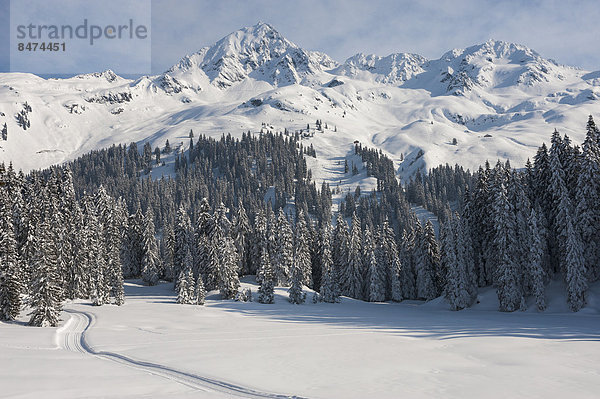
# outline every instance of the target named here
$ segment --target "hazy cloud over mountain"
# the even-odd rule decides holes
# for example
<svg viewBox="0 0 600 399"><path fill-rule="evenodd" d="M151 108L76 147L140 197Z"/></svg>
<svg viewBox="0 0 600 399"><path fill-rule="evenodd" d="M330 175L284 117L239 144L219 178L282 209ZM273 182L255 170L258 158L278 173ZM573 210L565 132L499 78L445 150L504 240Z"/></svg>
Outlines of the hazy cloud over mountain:
<svg viewBox="0 0 600 399"><path fill-rule="evenodd" d="M585 43L593 43L600 35L600 8L595 0L572 2L560 1L487 1L471 0L449 1L391 1L385 0L368 2L352 0L282 2L269 0L246 2L226 0L218 2L185 0L175 3L164 0L154 0L153 5L153 72L158 73L166 69L184 54L194 52L242 26L249 26L261 21L273 24L288 38L306 49L322 51L341 61L359 52L370 52L382 55L398 52L418 53L428 58L436 58L449 48L462 48L491 38L524 44L561 63L582 67L589 70L600 70L600 54L592 52Z"/></svg>

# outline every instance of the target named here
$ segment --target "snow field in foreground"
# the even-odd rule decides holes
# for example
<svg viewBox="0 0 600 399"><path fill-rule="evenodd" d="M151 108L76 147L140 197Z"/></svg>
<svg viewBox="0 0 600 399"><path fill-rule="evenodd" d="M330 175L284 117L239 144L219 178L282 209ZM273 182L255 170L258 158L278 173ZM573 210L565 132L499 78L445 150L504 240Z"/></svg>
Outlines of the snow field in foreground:
<svg viewBox="0 0 600 399"><path fill-rule="evenodd" d="M475 397L498 398L514 397L543 398L565 397L588 398L596 397L600 382L600 317L599 312L600 284L590 289L589 306L575 315L566 309L562 284L555 282L549 286L549 310L542 314L532 310L508 314L496 312L497 300L492 288L480 291L480 303L467 310L452 313L441 298L430 302L368 303L344 298L340 304L311 303L311 293L305 305L288 304L286 288L276 289L276 303L272 305L221 301L217 292L209 293L206 306L177 305L171 283L148 288L130 280L126 285L126 304L120 308L113 306L93 307L83 300L66 304L65 309L92 314L92 323L86 333L86 341L92 351L114 353L141 363L149 363L256 392L294 395L311 398L394 398ZM7 397L235 397L254 397L195 382L186 384L171 375L81 352L77 338L63 339L70 332L82 331L86 322L78 313L63 312L61 328L33 328L18 324L0 324L0 382ZM247 277L241 285L257 292L257 286Z"/></svg>

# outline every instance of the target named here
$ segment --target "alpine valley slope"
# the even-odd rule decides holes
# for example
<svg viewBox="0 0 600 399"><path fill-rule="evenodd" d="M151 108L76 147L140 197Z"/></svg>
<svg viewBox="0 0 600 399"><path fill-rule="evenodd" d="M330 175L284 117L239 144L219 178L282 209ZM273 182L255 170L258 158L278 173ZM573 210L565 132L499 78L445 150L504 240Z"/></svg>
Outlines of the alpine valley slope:
<svg viewBox="0 0 600 399"><path fill-rule="evenodd" d="M397 162L398 171L406 177L417 169L433 167L441 163L458 163L472 169L488 159L510 159L514 166L522 166L555 128L571 137L577 144L583 140L588 115L598 113L600 102L600 71L590 72L558 64L541 56L525 46L493 40L464 49L449 51L437 60L428 60L416 54L392 54L386 57L358 54L339 64L325 54L304 50L286 39L268 24L259 23L230 34L213 45L186 57L160 76L143 76L135 81L121 78L110 71L76 76L68 79L43 79L35 75L20 73L0 73L0 129L6 122L9 139L0 142L0 161L11 162L18 168L29 170L67 161L89 151L119 143L139 142L162 147L167 139L186 150L188 131L217 137L229 133L237 137L244 131L258 132L265 128L276 131L306 129L307 123L311 125L311 136L302 139L315 147L318 159L309 163L317 180L340 180L335 165L348 154L354 141L379 148ZM329 127L321 132L312 130L318 118ZM26 131L17 121L19 112L30 122Z"/></svg>

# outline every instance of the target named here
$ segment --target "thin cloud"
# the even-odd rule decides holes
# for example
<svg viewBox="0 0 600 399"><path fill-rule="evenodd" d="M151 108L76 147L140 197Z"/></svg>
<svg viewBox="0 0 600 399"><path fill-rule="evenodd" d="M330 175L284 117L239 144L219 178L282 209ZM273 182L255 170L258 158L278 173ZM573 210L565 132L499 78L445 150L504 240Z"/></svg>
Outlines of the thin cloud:
<svg viewBox="0 0 600 399"><path fill-rule="evenodd" d="M266 0L248 2L227 0L216 3L212 1L178 1L154 0L153 5L153 71L159 72L167 68L183 56L211 44L230 32L261 20L272 24L285 36L304 48L325 52L340 62L358 52L386 55L393 52L415 52L430 58L437 58L445 51L477 44L491 38L525 44L547 57L562 63L595 70L600 68L600 53L593 54L588 46L600 38L600 8L595 0L573 2L563 1L483 1L479 0L445 1L399 1L377 0L368 2L353 0L316 1L312 0L289 2Z"/></svg>
<svg viewBox="0 0 600 399"><path fill-rule="evenodd" d="M414 52L429 58L437 58L450 49L468 47L491 38L524 44L534 49L544 56L565 64L592 70L600 70L600 54L593 47L600 35L600 8L597 0L564 1L552 0L506 0L502 1L484 0L423 0L419 1L393 0L300 0L296 1L264 0L245 1L235 0L222 0L218 2L210 0L152 0L152 73L161 73L183 57L213 43L234 30L263 21L271 24L290 40L307 49L325 52L340 62L359 52L386 55L395 52ZM3 52L0 44L0 70L8 70L7 50ZM5 13L0 13L0 21L6 30L9 25ZM9 3L5 0L0 0L0 9ZM1 40L6 48L9 41Z"/></svg>

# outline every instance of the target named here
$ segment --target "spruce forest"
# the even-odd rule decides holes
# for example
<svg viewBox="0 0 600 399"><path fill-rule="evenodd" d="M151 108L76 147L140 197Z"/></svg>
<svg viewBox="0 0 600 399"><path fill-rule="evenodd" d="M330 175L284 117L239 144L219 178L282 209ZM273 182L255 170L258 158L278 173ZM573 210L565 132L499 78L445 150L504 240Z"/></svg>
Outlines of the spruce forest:
<svg viewBox="0 0 600 399"><path fill-rule="evenodd" d="M542 312L546 307L545 288L552 279L564 279L569 308L576 313L586 304L586 287L600 278L600 132L590 115L585 141L579 146L556 130L524 169L514 170L508 160L484 164L474 173L459 166L440 166L400 183L392 161L381 152L356 144L353 152L361 158L369 176L377 178L376 191L348 193L336 209L331 194L338 188L314 182L305 158L320 156L298 133L244 133L240 140L225 135L218 140L190 133L189 151L176 154L175 174L152 180L148 172L161 163L161 155L175 151L167 140L163 148L139 147L134 143L91 152L67 164L25 174L8 165L0 165L0 320L13 320L27 308L32 326L57 326L65 299L87 299L95 306L124 304L124 279L141 278L146 285L157 285L161 280L172 282L179 303L203 305L209 291L218 290L222 299L252 300L254 293L240 289L240 277L254 274L259 285L255 298L266 305L274 302L274 286L289 287L289 301L298 304L308 301L305 286L316 291L310 301L336 303L341 295L370 302L434 299L443 295L455 311L475 304L480 287L495 286L500 311L510 312L525 308L529 300ZM436 215L440 222L439 228L430 221L423 223L413 210L418 204Z"/></svg>

